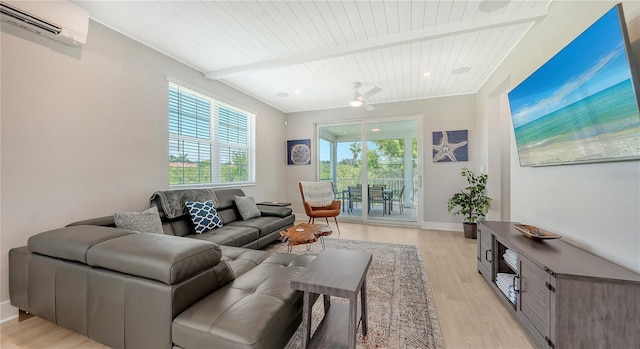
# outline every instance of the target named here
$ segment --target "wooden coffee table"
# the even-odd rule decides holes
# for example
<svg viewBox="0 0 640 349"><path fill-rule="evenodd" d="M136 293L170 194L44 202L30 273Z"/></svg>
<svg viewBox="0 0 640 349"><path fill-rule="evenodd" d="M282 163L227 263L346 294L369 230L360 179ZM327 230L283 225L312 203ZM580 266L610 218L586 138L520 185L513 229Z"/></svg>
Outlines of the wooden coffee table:
<svg viewBox="0 0 640 349"><path fill-rule="evenodd" d="M290 253L293 246L304 244L308 245L306 250L310 250L310 245L320 239L323 251L325 249L324 236L328 236L333 233L329 225L301 223L280 232L281 237L284 239L288 239L288 252Z"/></svg>

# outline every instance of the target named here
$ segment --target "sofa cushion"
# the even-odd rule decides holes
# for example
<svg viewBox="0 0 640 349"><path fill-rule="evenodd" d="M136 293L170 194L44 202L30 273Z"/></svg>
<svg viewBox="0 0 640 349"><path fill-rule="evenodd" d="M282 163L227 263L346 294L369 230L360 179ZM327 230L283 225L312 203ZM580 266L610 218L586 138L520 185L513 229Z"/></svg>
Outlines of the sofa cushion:
<svg viewBox="0 0 640 349"><path fill-rule="evenodd" d="M109 227L116 227L113 215L109 215L109 216L100 217L78 221L68 224L67 227L71 226L82 225L91 225Z"/></svg>
<svg viewBox="0 0 640 349"><path fill-rule="evenodd" d="M229 284L204 298L183 312L174 319L172 330L172 339L177 346L188 348L197 347L223 348L232 346L238 348L277 348L285 345L300 323L302 292L292 290L289 285L291 277L304 268L315 257L307 255L278 254L270 257Z"/></svg>
<svg viewBox="0 0 640 349"><path fill-rule="evenodd" d="M163 227L165 234L169 235L180 236L185 236L189 234L196 234L190 216L187 215L173 220L163 220Z"/></svg>
<svg viewBox="0 0 640 349"><path fill-rule="evenodd" d="M240 220L242 220L242 218L239 213L238 209L234 206L235 207L224 209L218 209L218 214L221 219L225 225L232 222Z"/></svg>
<svg viewBox="0 0 640 349"><path fill-rule="evenodd" d="M138 235L131 231L99 226L95 226L77 225L58 229L45 232L32 236L28 240L28 249L32 252L44 255L83 263L87 264L87 251L95 245L108 240L128 235Z"/></svg>
<svg viewBox="0 0 640 349"><path fill-rule="evenodd" d="M224 189L219 189L213 190L217 200L216 205L217 210L236 209L235 196L245 196L245 193L241 189L237 188L226 188Z"/></svg>
<svg viewBox="0 0 640 349"><path fill-rule="evenodd" d="M205 269L212 268L220 262L222 254L219 246L211 243L167 235L149 234L131 234L102 242L94 246L87 251L87 265L103 268L159 281L170 285L178 283L192 276Z"/></svg>
<svg viewBox="0 0 640 349"><path fill-rule="evenodd" d="M200 234L191 234L185 236L190 238L207 241L222 245L241 247L259 238L259 230L249 226L236 226L226 225L220 228Z"/></svg>
<svg viewBox="0 0 640 349"><path fill-rule="evenodd" d="M236 278L242 275L255 267L271 256L271 253L260 250L253 250L244 248L221 245L221 250L223 255L221 260L227 263L231 268Z"/></svg>
<svg viewBox="0 0 640 349"><path fill-rule="evenodd" d="M158 212L157 207L153 206L146 210L141 212L117 212L113 214L114 221L117 228L147 233L163 234L162 224Z"/></svg>
<svg viewBox="0 0 640 349"><path fill-rule="evenodd" d="M252 227L259 230L259 238L273 232L281 230L291 225L295 219L292 215L292 217L283 219L278 217L257 217L249 220L232 222L227 226L233 226Z"/></svg>
<svg viewBox="0 0 640 349"><path fill-rule="evenodd" d="M257 207L256 202L254 197L250 196L235 196L235 202L239 212L243 219L243 220L247 220L252 218L259 217L261 214Z"/></svg>
<svg viewBox="0 0 640 349"><path fill-rule="evenodd" d="M189 213L194 226L195 232L198 234L210 230L224 226L214 207L214 202L210 200L203 202L198 202L188 201L184 203Z"/></svg>

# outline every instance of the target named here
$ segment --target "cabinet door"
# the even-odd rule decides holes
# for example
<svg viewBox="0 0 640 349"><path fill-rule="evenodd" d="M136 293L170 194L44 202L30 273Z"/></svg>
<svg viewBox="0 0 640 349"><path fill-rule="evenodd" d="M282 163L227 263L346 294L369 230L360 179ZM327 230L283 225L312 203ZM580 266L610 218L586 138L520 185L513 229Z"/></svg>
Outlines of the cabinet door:
<svg viewBox="0 0 640 349"><path fill-rule="evenodd" d="M521 254L519 254L519 292L518 305L519 315L527 327L532 328L541 335L541 339L550 338L550 312L551 292L548 287L551 276L543 269L536 265Z"/></svg>
<svg viewBox="0 0 640 349"><path fill-rule="evenodd" d="M477 233L478 235L477 243L478 247L478 271L490 282L492 282L492 262L493 258L492 253L492 234L485 230L478 229Z"/></svg>

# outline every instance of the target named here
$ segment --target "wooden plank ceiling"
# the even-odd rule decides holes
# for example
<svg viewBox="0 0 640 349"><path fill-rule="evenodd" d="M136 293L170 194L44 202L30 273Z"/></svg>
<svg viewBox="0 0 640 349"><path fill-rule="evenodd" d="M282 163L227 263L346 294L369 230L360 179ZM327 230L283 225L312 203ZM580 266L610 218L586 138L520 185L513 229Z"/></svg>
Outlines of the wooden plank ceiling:
<svg viewBox="0 0 640 349"><path fill-rule="evenodd" d="M360 94L376 86L383 90L365 100L372 106L379 103L475 93L533 24L546 16L550 1L472 1L456 0L449 1L73 1L89 11L92 19L182 62L203 73L203 78L219 80L284 112L324 109L347 106L354 94L353 82L361 82ZM486 6L499 8L493 11L481 10Z"/></svg>

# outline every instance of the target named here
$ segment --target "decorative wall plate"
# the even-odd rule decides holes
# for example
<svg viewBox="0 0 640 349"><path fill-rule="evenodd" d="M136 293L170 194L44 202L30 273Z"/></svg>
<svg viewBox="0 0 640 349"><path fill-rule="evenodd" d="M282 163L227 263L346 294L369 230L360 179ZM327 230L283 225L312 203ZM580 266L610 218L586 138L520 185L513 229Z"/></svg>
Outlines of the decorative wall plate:
<svg viewBox="0 0 640 349"><path fill-rule="evenodd" d="M294 164L298 165L303 164L307 164L310 160L310 149L307 145L303 144L298 144L294 145L291 151L291 159Z"/></svg>
<svg viewBox="0 0 640 349"><path fill-rule="evenodd" d="M292 165L306 165L311 163L311 158L310 139L302 139L300 140L291 140L287 141L287 164Z"/></svg>

